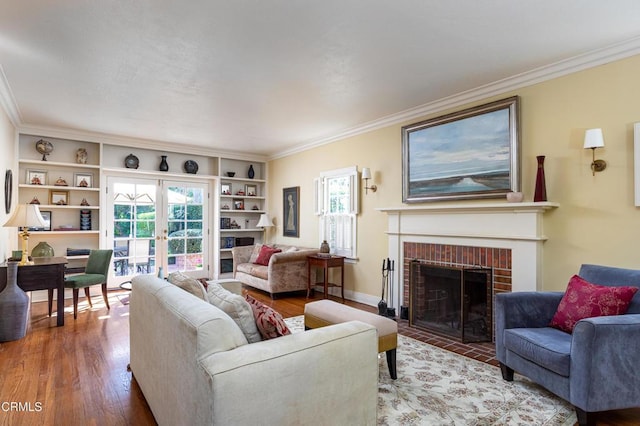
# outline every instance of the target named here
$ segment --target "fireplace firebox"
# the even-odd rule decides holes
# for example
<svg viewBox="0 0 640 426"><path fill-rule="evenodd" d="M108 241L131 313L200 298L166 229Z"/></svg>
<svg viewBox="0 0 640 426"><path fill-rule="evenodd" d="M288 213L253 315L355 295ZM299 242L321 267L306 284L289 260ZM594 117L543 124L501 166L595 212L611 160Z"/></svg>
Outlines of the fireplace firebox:
<svg viewBox="0 0 640 426"><path fill-rule="evenodd" d="M409 325L440 334L459 339L464 343L492 341L492 272L490 268L434 265L418 261L411 261L409 281L410 293Z"/></svg>

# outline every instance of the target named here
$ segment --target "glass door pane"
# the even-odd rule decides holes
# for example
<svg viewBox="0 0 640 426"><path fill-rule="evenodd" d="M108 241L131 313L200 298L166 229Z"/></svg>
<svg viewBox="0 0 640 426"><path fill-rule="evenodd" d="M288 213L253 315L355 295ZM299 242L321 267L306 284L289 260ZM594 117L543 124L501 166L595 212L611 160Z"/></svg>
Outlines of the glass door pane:
<svg viewBox="0 0 640 426"><path fill-rule="evenodd" d="M128 281L134 275L142 273L155 273L156 261L156 231L158 190L157 181L138 179L134 180L111 177L108 181L109 187L108 208L112 214L113 226L108 228L114 231L108 236L109 244L114 248L114 274L117 283Z"/></svg>
<svg viewBox="0 0 640 426"><path fill-rule="evenodd" d="M162 231L166 234L167 248L167 272L181 271L194 272L193 276L206 276L208 271L208 261L206 255L207 242L206 233L208 192L208 185L189 182L167 182L163 186L163 193L166 198L166 228Z"/></svg>

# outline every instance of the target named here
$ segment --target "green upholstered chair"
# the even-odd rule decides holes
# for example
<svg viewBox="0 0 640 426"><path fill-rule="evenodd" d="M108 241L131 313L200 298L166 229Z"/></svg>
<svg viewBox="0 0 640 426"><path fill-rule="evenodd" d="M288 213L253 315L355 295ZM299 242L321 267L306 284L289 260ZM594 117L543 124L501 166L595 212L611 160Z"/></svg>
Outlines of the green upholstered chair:
<svg viewBox="0 0 640 426"><path fill-rule="evenodd" d="M84 273L70 276L65 279L65 288L72 288L73 290L74 319L77 318L77 309L78 305L79 289L83 288L89 304L92 308L89 287L93 285L101 284L103 298L105 302L107 309L110 309L107 294L107 281L111 259L113 252L112 248L103 250L91 250Z"/></svg>

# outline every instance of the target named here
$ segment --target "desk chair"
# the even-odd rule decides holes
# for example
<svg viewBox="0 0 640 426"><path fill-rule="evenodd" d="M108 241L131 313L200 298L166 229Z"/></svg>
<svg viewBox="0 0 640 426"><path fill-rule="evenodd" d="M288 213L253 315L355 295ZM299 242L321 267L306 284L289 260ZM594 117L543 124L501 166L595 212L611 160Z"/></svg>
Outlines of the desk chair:
<svg viewBox="0 0 640 426"><path fill-rule="evenodd" d="M106 250L91 250L84 273L82 274L70 276L65 279L65 288L72 288L73 290L74 319L77 319L77 312L79 293L79 289L83 288L89 304L92 308L92 303L90 297L90 286L100 284L102 288L102 293L107 309L110 310L107 294L107 281L109 272L109 268L113 251L111 248Z"/></svg>

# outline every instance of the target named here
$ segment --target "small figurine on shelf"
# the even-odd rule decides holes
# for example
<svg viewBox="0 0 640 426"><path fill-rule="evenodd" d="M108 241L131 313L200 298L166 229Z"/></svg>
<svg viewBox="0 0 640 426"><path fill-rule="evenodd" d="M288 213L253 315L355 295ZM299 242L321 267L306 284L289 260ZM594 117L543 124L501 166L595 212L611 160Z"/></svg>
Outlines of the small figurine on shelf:
<svg viewBox="0 0 640 426"><path fill-rule="evenodd" d="M31 200L29 204L35 204L39 205L41 204L38 198L36 197L38 196L34 196L32 200Z"/></svg>
<svg viewBox="0 0 640 426"><path fill-rule="evenodd" d="M56 181L54 185L57 186L68 186L67 182L61 177L59 177Z"/></svg>
<svg viewBox="0 0 640 426"><path fill-rule="evenodd" d="M89 186L89 185L86 179L84 178L82 178L82 179L78 184L79 187L83 187L85 188Z"/></svg>
<svg viewBox="0 0 640 426"><path fill-rule="evenodd" d="M86 198L83 198L80 205L83 206L90 206L90 205Z"/></svg>

